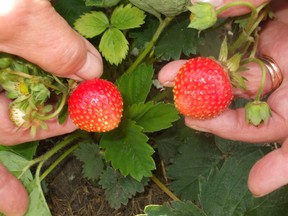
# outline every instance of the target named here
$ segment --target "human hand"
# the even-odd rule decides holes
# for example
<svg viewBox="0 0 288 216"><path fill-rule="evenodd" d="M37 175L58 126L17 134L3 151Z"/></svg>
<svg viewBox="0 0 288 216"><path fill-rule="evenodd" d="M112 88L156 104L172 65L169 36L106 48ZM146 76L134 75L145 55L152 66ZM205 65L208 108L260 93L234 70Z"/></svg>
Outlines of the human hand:
<svg viewBox="0 0 288 216"><path fill-rule="evenodd" d="M96 48L72 29L68 24L54 9L48 0L0 0L0 51L17 55L39 66L43 69L58 76L75 79L80 81L102 76L102 59ZM0 93L0 116L1 120L0 131L0 144L11 145L34 140L38 140L71 132L77 129L70 119L63 125L58 124L56 119L47 122L49 129L45 130L39 129L35 137L31 136L29 131L16 128L10 121L8 117L8 108L10 101L5 97L4 93ZM23 215L27 209L28 203L28 199L27 192L17 179L8 172L3 165L0 164L0 212L4 212L7 216L14 215Z"/></svg>
<svg viewBox="0 0 288 216"><path fill-rule="evenodd" d="M287 64L288 64L286 59L288 47L287 39L288 35L288 2L282 1L272 1L272 5L276 14L277 18L267 24L261 32L258 50L260 54L269 56L275 59L283 74L284 79L280 87L275 90L269 97L268 102L272 111L272 117L265 123L257 127L246 124L245 117L245 112L243 108L234 110L228 109L218 117L207 120L197 120L186 117L185 119L186 125L197 130L202 131L209 132L227 139L244 141L249 142L277 142L282 143L281 148L275 150L265 156L254 165L250 172L248 182L248 186L251 192L256 196L263 196L288 183L288 125L287 127L288 117L287 108L288 104L288 100L286 96L288 88L288 83L287 79L288 75ZM250 64L249 69L242 74L248 79L247 87L247 91L244 92L237 89L234 92L235 96L247 98L253 98L257 92L260 82L261 73L260 68L256 65ZM163 67L159 73L159 81L165 86L172 87L175 76L179 68L184 64L184 60L172 62ZM270 92L272 85L271 79L267 75L264 93ZM230 10L220 15L224 16L239 15L239 10L234 10ZM249 1L257 5L265 1ZM244 8L241 12L245 12Z"/></svg>

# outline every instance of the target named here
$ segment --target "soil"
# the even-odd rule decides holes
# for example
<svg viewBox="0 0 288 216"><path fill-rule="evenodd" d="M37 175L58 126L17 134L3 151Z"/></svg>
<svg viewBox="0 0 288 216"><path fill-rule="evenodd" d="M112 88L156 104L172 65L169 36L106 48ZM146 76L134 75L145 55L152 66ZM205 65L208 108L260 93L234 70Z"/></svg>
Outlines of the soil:
<svg viewBox="0 0 288 216"><path fill-rule="evenodd" d="M133 216L137 214L143 214L144 207L149 204L163 204L163 203L171 200L160 188L151 181L149 185L145 187L145 192L137 195L132 199L129 202L126 206L122 205L120 209L116 209L110 208L108 203L105 199L104 190L94 184L83 177L82 174L81 162L71 156L65 163L60 166L49 175L46 180L47 189L46 196L47 201L53 216Z"/></svg>

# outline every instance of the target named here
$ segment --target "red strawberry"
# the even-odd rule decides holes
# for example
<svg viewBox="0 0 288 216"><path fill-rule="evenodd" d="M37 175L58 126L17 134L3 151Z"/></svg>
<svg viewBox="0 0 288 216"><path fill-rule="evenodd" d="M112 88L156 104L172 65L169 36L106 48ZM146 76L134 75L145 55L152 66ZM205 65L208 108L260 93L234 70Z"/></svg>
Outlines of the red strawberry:
<svg viewBox="0 0 288 216"><path fill-rule="evenodd" d="M104 132L109 131L117 127L120 121L122 116L123 106L123 101L120 93L117 87L112 83L108 81L100 79L94 79L82 82L73 92L70 97L68 101L68 108L69 114L74 123L81 129L91 132Z"/></svg>
<svg viewBox="0 0 288 216"><path fill-rule="evenodd" d="M174 90L173 88L175 105L179 112L186 116L188 116L197 119L205 119L214 117L220 114L230 103L233 97L232 87L228 75L223 67L215 61L209 58L199 57L188 60L188 61L181 67L176 76Z"/></svg>

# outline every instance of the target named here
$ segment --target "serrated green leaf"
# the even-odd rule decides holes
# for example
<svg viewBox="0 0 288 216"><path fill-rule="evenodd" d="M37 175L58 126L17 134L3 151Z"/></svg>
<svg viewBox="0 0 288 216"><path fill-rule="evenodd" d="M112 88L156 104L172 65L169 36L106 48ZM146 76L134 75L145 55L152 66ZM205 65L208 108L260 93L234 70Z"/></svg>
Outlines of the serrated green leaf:
<svg viewBox="0 0 288 216"><path fill-rule="evenodd" d="M157 146L158 153L162 161L163 160L164 160L166 164L170 164L178 153L178 149L182 142L181 137L180 139L179 135L176 130L172 130L175 128L171 128L171 129L166 130L159 136L155 138L155 142Z"/></svg>
<svg viewBox="0 0 288 216"><path fill-rule="evenodd" d="M244 150L238 152L226 159L223 165L220 170L217 170L210 175L206 181L204 178L200 184L200 192L199 199L202 207L207 214L213 216L226 215L224 216L244 215L247 211L253 207L253 198L247 187L247 180L249 171L254 163L263 155L260 150L255 150L251 152L251 149Z"/></svg>
<svg viewBox="0 0 288 216"><path fill-rule="evenodd" d="M104 169L104 165L102 156L99 153L99 147L94 143L81 143L79 147L79 148L74 151L74 155L78 158L77 159L83 162L83 173L86 178L93 180L97 180L101 174Z"/></svg>
<svg viewBox="0 0 288 216"><path fill-rule="evenodd" d="M122 75L117 81L116 84L118 87L120 91L124 101L125 106L126 105L131 105L135 103L145 102L146 99L150 91L150 89L152 85L152 79L154 72L153 66L151 65L141 64L131 73Z"/></svg>
<svg viewBox="0 0 288 216"><path fill-rule="evenodd" d="M141 182L137 181L129 176L125 177L118 172L114 170L110 167L108 167L106 171L102 173L99 183L105 191L105 196L109 203L111 207L116 209L120 208L122 204L126 205L128 202L128 200L138 193L144 191L144 185L146 184L147 180L148 179L145 179Z"/></svg>
<svg viewBox="0 0 288 216"><path fill-rule="evenodd" d="M254 199L254 206L244 215L247 216L253 216L257 215L262 216L266 215L268 216L273 215L286 216L288 211L288 187L286 186L279 189L277 190L268 195L261 198L258 198Z"/></svg>
<svg viewBox="0 0 288 216"><path fill-rule="evenodd" d="M85 0L85 4L88 6L103 7L112 7L118 4L121 0Z"/></svg>
<svg viewBox="0 0 288 216"><path fill-rule="evenodd" d="M104 134L100 142L100 146L105 149L105 159L111 162L113 168L120 171L124 176L131 175L135 179L139 181L144 177L148 177L152 175L151 171L155 169L155 164L152 155L154 152L153 148L147 143L148 137L142 132L142 128L132 121L128 120L123 120L118 128L110 132Z"/></svg>
<svg viewBox="0 0 288 216"><path fill-rule="evenodd" d="M5 151L1 151L0 154L0 163L2 163L16 178L20 179L24 186L28 185L33 179L31 172L29 170L25 172L24 168L29 165L30 161L18 155L11 152Z"/></svg>
<svg viewBox="0 0 288 216"><path fill-rule="evenodd" d="M36 179L30 183L27 187L29 195L29 206L27 211L25 215L30 216L48 216L52 215L49 208L42 190L41 184L39 179Z"/></svg>
<svg viewBox="0 0 288 216"><path fill-rule="evenodd" d="M150 205L146 206L144 210L145 214L135 215L138 216L206 216L206 214L199 208L194 204L191 202L187 201L187 202L178 201L174 201L170 203L172 204L171 205L167 204L159 205Z"/></svg>
<svg viewBox="0 0 288 216"><path fill-rule="evenodd" d="M109 21L107 17L103 12L99 12L93 11L94 12L87 13L83 15L75 21L74 26L75 29L82 35L87 38L92 38L104 32L109 26Z"/></svg>
<svg viewBox="0 0 288 216"><path fill-rule="evenodd" d="M0 151L9 151L13 153L23 157L28 160L34 159L33 158L34 154L35 155L37 147L38 147L39 141L32 141L34 142L29 142L21 144L22 145L8 146L1 146L0 144Z"/></svg>
<svg viewBox="0 0 288 216"><path fill-rule="evenodd" d="M106 60L113 64L117 65L122 62L122 61L126 56L128 52L129 47L128 46L128 42L124 35L119 29L115 28L112 27L105 31L100 41L99 48Z"/></svg>
<svg viewBox="0 0 288 216"><path fill-rule="evenodd" d="M150 101L150 102L143 104L145 103L140 103L134 104L130 107L128 109L126 115L126 117L131 119L135 121L137 125L139 125L144 128L143 129L144 132L154 132L171 127L173 122L179 119L179 116L177 111L174 105L161 102L155 104L154 102Z"/></svg>
<svg viewBox="0 0 288 216"><path fill-rule="evenodd" d="M156 45L155 52L156 57L160 57L166 60L176 59L180 59L181 55L184 54L187 56L197 53L197 47L199 43L200 45L201 40L196 30L187 28L188 22L185 15L175 18L162 34L159 39Z"/></svg>
<svg viewBox="0 0 288 216"><path fill-rule="evenodd" d="M141 10L136 7L135 7L130 4L126 5L122 5L114 9L114 10L111 17L111 24L115 27L121 30L136 28L140 27L145 21L145 13Z"/></svg>
<svg viewBox="0 0 288 216"><path fill-rule="evenodd" d="M214 140L201 135L194 134L194 136L187 138L178 150L180 153L174 160L173 164L167 167L167 175L169 179L173 180L169 186L174 192L183 199L192 200L197 200L199 191L199 176L208 176L210 170L216 167L221 160L222 155L218 148L214 145Z"/></svg>

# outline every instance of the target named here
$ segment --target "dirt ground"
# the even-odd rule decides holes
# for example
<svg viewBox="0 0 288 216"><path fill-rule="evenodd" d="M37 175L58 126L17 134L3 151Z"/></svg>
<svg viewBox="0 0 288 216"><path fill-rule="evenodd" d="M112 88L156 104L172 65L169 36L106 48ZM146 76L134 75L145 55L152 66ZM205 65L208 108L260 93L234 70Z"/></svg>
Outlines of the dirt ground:
<svg viewBox="0 0 288 216"><path fill-rule="evenodd" d="M104 197L104 192L101 188L94 185L82 176L81 163L73 157L71 157L61 166L55 170L50 175L46 180L48 191L45 195L53 216L133 216L142 213L145 206L149 204L163 204L164 202L171 201L169 197L151 181L149 185L145 187L145 192L137 195L126 205L117 210L110 208L108 203Z"/></svg>

